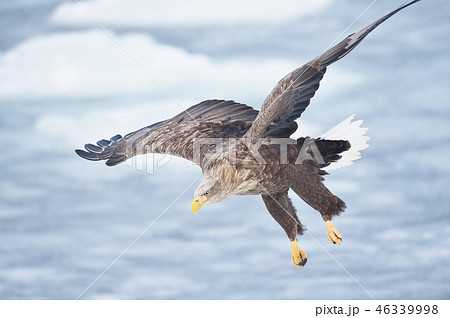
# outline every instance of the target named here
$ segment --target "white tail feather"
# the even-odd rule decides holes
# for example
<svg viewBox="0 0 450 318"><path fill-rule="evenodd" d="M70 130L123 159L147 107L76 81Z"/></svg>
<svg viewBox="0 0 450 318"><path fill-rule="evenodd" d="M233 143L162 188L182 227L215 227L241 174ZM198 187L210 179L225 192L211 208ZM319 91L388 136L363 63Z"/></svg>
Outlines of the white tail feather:
<svg viewBox="0 0 450 318"><path fill-rule="evenodd" d="M353 162L361 157L360 151L367 148L369 146L368 142L371 138L365 135L369 128L360 127L363 121L362 120L352 121L356 115L353 114L337 125L321 135L320 138L330 140L346 140L350 142L351 146L349 150L342 153L342 158L335 162L324 168L324 170L328 171L340 168L341 167L353 165Z"/></svg>

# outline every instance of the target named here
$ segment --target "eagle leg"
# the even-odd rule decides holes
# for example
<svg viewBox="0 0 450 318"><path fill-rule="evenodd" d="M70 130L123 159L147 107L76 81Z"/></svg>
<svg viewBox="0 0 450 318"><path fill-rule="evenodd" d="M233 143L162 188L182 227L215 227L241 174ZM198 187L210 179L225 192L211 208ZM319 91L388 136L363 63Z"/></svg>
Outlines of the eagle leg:
<svg viewBox="0 0 450 318"><path fill-rule="evenodd" d="M328 239L332 244L340 244L342 241L342 236L331 222L332 217L339 215L345 210L346 206L344 202L338 197L332 194L323 183L323 178L314 164L310 162L307 162L303 164L289 167L288 173L291 189L304 201L313 208L321 213L322 218L325 221Z"/></svg>
<svg viewBox="0 0 450 318"><path fill-rule="evenodd" d="M299 248L297 241L297 234L302 234L304 229L297 216L295 208L292 203L287 194L288 189L285 191L273 194L265 194L261 196L269 212L275 220L279 223L286 233L291 242L291 258L295 266L301 268L307 263L307 254Z"/></svg>

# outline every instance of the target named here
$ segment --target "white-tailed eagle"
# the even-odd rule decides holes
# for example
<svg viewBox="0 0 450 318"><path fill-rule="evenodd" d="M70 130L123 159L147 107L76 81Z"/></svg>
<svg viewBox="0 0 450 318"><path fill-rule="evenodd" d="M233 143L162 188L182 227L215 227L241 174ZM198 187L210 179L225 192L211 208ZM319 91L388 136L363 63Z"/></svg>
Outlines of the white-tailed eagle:
<svg viewBox="0 0 450 318"><path fill-rule="evenodd" d="M346 204L327 189L323 183L327 168L331 168L348 153L355 152L354 160L359 157L357 151L367 147L363 129L349 119L322 137L314 139L305 138L291 139L291 135L297 128L296 119L300 117L318 88L328 66L348 54L376 27L401 10L419 1L415 0L400 7L361 30L352 34L319 56L282 78L265 100L260 111L234 101L208 100L193 106L172 118L143 128L123 136L117 135L108 140L101 140L94 144L85 144L85 150L76 150L77 155L89 160L106 160L107 166L114 166L136 155L150 153L157 153L175 155L196 162L202 169L204 178L196 191L191 206L194 214L203 206L220 201L234 195L260 195L273 218L282 226L291 242L291 259L297 267L304 267L308 255L297 245L297 235L301 235L304 230L288 195L290 188L310 206L320 212L325 223L329 242L340 244L342 237L330 220L345 210ZM360 138L352 140L352 130Z"/></svg>

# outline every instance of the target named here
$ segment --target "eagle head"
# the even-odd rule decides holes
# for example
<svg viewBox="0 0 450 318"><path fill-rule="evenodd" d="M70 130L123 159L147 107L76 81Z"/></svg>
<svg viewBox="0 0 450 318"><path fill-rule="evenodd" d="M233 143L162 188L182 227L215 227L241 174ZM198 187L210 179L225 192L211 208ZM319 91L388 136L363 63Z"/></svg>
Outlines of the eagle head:
<svg viewBox="0 0 450 318"><path fill-rule="evenodd" d="M199 209L203 206L212 203L220 202L221 201L229 196L230 196L223 185L221 181L213 178L205 178L201 183L196 190L194 195L194 199L191 205L192 211L196 214Z"/></svg>

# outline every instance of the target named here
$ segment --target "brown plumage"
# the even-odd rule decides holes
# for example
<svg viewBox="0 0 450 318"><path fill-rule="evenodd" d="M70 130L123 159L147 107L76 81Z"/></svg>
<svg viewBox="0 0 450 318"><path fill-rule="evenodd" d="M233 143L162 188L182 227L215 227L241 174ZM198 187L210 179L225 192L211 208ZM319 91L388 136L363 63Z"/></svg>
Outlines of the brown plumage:
<svg viewBox="0 0 450 318"><path fill-rule="evenodd" d="M297 235L304 232L288 194L290 188L308 204L321 213L323 219L326 223L328 238L332 243L341 243L342 237L331 222L332 217L344 211L346 207L345 203L326 188L323 182L326 173L324 169L341 158L341 154L350 149L351 143L347 140L330 140L302 138L296 140L288 138L297 128L296 120L307 107L318 88L328 66L349 53L375 28L394 14L419 0L410 2L395 10L358 32L352 34L319 56L285 76L276 86L263 103L260 111L234 101L208 100L193 106L172 118L135 131L124 136L117 135L108 140L99 140L96 145L90 144L84 145L87 151L76 150L77 155L89 160L106 160L107 165L114 166L136 155L150 153L161 153L179 156L195 162L202 168L204 179L196 191L192 207L195 214L201 206L220 201L234 195L261 195L269 212L285 231L291 242L291 258L296 266L303 267L308 256L297 246Z"/></svg>

